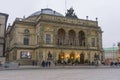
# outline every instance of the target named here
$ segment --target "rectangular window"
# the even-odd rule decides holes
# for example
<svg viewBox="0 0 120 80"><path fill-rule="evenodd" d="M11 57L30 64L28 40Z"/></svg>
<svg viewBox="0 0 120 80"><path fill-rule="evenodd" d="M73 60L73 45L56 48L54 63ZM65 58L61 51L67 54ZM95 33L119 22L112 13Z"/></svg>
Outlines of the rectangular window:
<svg viewBox="0 0 120 80"><path fill-rule="evenodd" d="M24 45L29 45L29 38L28 37L24 37Z"/></svg>
<svg viewBox="0 0 120 80"><path fill-rule="evenodd" d="M91 38L91 46L94 47L95 47L95 38Z"/></svg>
<svg viewBox="0 0 120 80"><path fill-rule="evenodd" d="M32 55L29 51L21 51L20 55L21 59L31 59Z"/></svg>
<svg viewBox="0 0 120 80"><path fill-rule="evenodd" d="M39 36L37 34L37 44L39 44Z"/></svg>
<svg viewBox="0 0 120 80"><path fill-rule="evenodd" d="M50 34L46 34L46 44L50 44L51 42L51 35Z"/></svg>

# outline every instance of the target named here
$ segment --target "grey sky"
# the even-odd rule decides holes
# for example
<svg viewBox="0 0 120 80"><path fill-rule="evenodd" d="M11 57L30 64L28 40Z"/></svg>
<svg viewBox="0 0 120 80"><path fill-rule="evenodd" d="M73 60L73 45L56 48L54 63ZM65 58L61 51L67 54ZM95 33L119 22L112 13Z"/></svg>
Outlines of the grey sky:
<svg viewBox="0 0 120 80"><path fill-rule="evenodd" d="M103 47L112 47L113 45L113 43L115 43L117 47L117 42L119 42L120 40L119 34L120 34L119 28L120 24L120 19L119 21L120 15L120 0L66 0L67 1L66 5L66 9L67 8L73 7L75 10L75 12L79 18L85 19L86 15L87 17L88 15L90 20L95 20L96 17L98 17L99 24L104 32L103 35ZM15 19L17 17L21 17L26 16L26 17L37 11L41 10L43 8L47 8L45 7L52 8L54 10L63 14L65 14L65 0L4 0L0 0L0 12L9 14L9 16L8 23L12 23Z"/></svg>

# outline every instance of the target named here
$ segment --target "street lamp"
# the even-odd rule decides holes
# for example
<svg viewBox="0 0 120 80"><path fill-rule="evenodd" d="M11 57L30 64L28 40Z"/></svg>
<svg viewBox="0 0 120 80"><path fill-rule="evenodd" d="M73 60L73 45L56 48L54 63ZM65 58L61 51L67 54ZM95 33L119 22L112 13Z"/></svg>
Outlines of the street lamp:
<svg viewBox="0 0 120 80"><path fill-rule="evenodd" d="M114 53L114 49L115 43L113 43L113 63L115 59Z"/></svg>

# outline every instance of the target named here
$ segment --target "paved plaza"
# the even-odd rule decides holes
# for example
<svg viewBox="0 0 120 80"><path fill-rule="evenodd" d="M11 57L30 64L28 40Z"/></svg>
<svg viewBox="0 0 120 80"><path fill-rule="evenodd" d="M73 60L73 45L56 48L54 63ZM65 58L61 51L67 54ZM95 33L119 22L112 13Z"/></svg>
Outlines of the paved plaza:
<svg viewBox="0 0 120 80"><path fill-rule="evenodd" d="M45 68L43 69L29 69L13 70L1 70L0 73L0 80L120 80L120 68L104 68L100 69L102 68L87 69L83 68L85 69L69 69L71 68L65 69L58 69L60 68L56 69Z"/></svg>

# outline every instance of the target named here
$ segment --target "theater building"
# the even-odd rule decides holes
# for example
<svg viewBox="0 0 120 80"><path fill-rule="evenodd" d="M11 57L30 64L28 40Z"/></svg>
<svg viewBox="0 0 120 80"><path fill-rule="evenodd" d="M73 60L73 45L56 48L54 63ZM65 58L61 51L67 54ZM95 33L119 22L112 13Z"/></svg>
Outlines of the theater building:
<svg viewBox="0 0 120 80"><path fill-rule="evenodd" d="M97 20L97 18L95 21L91 20L88 20L88 16L86 19L79 19L75 14L73 8L70 8L67 12L65 16L58 12L48 8L44 8L46 9L41 9L41 10L34 13L26 18L16 18L16 19L13 23L13 24L8 26L6 34L6 52L7 60L11 62L12 61L16 61L20 63L21 64L31 64L33 60L34 61L37 61L35 62L40 63L44 60L46 61L48 60L52 61L56 61L60 63L67 62L65 63L78 62L84 64L89 62L93 62L97 59L100 61L104 60L103 59L102 40L102 32Z"/></svg>
<svg viewBox="0 0 120 80"><path fill-rule="evenodd" d="M5 33L6 27L8 16L8 14L2 13L0 13L0 57L4 56L5 50L5 40L4 42L5 38Z"/></svg>
<svg viewBox="0 0 120 80"><path fill-rule="evenodd" d="M4 64L5 62L5 35L6 27L8 16L8 14L4 13L0 13L0 64Z"/></svg>

